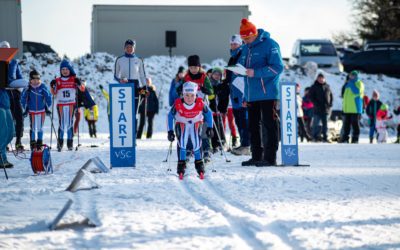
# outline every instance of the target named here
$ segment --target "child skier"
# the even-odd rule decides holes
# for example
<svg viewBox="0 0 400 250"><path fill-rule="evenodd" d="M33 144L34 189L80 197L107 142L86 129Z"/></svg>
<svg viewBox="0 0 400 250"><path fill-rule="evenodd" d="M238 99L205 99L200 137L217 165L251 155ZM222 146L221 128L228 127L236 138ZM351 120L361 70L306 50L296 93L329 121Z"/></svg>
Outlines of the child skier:
<svg viewBox="0 0 400 250"><path fill-rule="evenodd" d="M87 120L89 130L89 134L91 138L97 138L96 122L98 121L98 107L99 106L95 105L90 108L85 108L84 111L84 115L86 122Z"/></svg>
<svg viewBox="0 0 400 250"><path fill-rule="evenodd" d="M83 92L85 91L85 87L77 77L71 64L69 61L64 59L60 65L60 71L61 77L57 78L51 82L51 91L53 95L56 95L57 103L57 110L59 117L59 122L58 137L57 148L60 153L63 146L64 140L64 132L68 133L67 134L67 144L68 150L73 150L73 119L76 108L77 90Z"/></svg>
<svg viewBox="0 0 400 250"><path fill-rule="evenodd" d="M203 118L205 119L207 125L206 134L208 137L212 137L213 133L213 122L212 113L208 106L203 102L202 98L196 96L198 88L198 84L191 82L186 82L183 86L183 98L176 99L168 115L168 140L172 142L175 138L174 130L173 129L175 119L175 129L178 140L178 159L177 172L181 180L185 172L186 164L186 152L189 141L189 137L193 148L195 160L195 167L200 179L203 179L205 172L201 149L201 133Z"/></svg>
<svg viewBox="0 0 400 250"><path fill-rule="evenodd" d="M376 122L377 138L377 142L380 143L386 143L388 135L386 121L392 118L393 117L388 115L388 109L389 111L388 105L384 104L382 104L376 114Z"/></svg>
<svg viewBox="0 0 400 250"><path fill-rule="evenodd" d="M29 87L24 90L22 94L21 100L21 104L24 110L24 116L27 116L29 113L30 127L30 145L31 151L35 147L41 147L43 143L43 126L45 118L45 114L51 115L51 112L47 110L49 110L52 104L52 99L51 95L49 91L45 85L41 83L40 74L36 70L32 70L29 75L30 78L29 83ZM37 133L37 139L35 138Z"/></svg>

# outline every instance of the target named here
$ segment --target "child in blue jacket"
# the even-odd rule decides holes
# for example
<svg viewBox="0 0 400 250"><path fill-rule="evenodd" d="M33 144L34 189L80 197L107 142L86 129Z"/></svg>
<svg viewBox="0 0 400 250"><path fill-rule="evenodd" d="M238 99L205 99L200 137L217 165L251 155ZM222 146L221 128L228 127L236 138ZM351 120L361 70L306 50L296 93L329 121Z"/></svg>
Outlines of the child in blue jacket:
<svg viewBox="0 0 400 250"><path fill-rule="evenodd" d="M40 74L35 70L30 72L30 83L29 87L24 90L22 94L21 101L22 106L24 110L24 114L26 117L29 113L30 125L30 143L31 151L35 146L40 147L43 143L43 126L45 118L45 113L49 114L52 112L48 111L52 104L52 99L51 94L45 85L41 83ZM36 138L36 133L37 135L37 141Z"/></svg>

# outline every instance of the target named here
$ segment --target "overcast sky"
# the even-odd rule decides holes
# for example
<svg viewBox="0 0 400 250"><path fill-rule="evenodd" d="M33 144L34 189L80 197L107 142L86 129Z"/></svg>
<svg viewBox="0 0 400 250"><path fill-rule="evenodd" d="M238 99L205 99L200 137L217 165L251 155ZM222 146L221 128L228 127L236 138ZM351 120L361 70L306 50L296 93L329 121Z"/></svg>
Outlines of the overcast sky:
<svg viewBox="0 0 400 250"><path fill-rule="evenodd" d="M66 54L73 59L90 51L90 27L93 4L128 4L157 5L248 5L251 12L250 20L258 27L267 30L280 45L283 56L288 57L296 38L331 38L332 34L341 31L347 31L351 29L351 0L277 0L252 0L248 1L238 0L206 0L198 1L178 0L172 1L148 0L144 1L114 0L22 0L22 18L23 40L41 42L51 45L61 55ZM138 53L140 53L139 41Z"/></svg>

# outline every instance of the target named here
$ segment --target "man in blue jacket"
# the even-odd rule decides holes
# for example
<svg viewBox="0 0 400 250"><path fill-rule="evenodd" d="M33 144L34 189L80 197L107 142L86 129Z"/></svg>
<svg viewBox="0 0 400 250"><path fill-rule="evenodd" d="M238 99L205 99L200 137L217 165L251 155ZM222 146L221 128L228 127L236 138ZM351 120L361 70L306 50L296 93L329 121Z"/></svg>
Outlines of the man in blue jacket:
<svg viewBox="0 0 400 250"><path fill-rule="evenodd" d="M270 38L270 34L262 29L256 29L255 25L246 19L242 19L240 29L240 34L245 44L242 50L242 54L239 61L246 69L246 76L243 78L245 83L243 104L248 107L250 138L252 156L250 160L242 162L242 166L255 166L260 167L277 165L276 160L276 155L279 144L279 117L276 108L277 102L279 98L279 79L284 67L281 56L279 46L274 40Z"/></svg>

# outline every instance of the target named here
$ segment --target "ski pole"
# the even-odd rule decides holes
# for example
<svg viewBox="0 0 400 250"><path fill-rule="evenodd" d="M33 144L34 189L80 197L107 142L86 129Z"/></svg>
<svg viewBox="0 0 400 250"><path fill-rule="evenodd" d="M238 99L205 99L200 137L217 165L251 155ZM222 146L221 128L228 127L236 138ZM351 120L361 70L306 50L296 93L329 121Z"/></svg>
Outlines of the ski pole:
<svg viewBox="0 0 400 250"><path fill-rule="evenodd" d="M215 122L213 120L213 124L215 128L217 135L218 139L222 149L221 148L222 153L225 158L226 162L231 162L227 157L224 150L223 151L223 147L220 135L217 127ZM218 114L217 112L217 116L218 118Z"/></svg>
<svg viewBox="0 0 400 250"><path fill-rule="evenodd" d="M171 155L170 151L172 151L172 143L174 142L170 142L169 149L168 148L166 159L162 162L167 162L169 158L170 153Z"/></svg>
<svg viewBox="0 0 400 250"><path fill-rule="evenodd" d="M1 160L2 162L3 168L6 178L7 181L8 179L8 175L6 170L4 161L2 155L0 155Z"/></svg>
<svg viewBox="0 0 400 250"><path fill-rule="evenodd" d="M168 163L168 167L167 171L169 172L173 171L171 169L171 162L172 148L172 144L173 142L170 143L169 152Z"/></svg>

